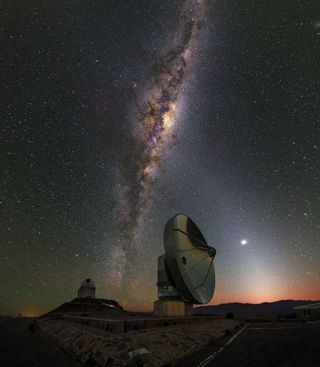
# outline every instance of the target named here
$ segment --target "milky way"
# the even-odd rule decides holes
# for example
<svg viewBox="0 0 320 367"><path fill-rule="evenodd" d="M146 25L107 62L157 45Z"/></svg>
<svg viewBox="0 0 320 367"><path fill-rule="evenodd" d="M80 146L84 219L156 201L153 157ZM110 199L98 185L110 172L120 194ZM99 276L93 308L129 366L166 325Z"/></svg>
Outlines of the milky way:
<svg viewBox="0 0 320 367"><path fill-rule="evenodd" d="M135 267L127 261L133 256L138 246L137 240L151 201L154 187L164 155L165 150L173 139L175 126L178 121L178 111L183 97L183 93L194 54L194 49L199 38L199 31L202 25L205 11L205 3L201 0L195 1L186 1L182 9L174 38L168 52L153 66L152 87L138 107L137 119L132 132L133 140L133 145L124 165L123 174L125 184L120 199L120 204L116 209L115 216L118 220L115 232L115 246L112 258L112 268L111 273L113 286L121 286L124 273L130 273L130 266Z"/></svg>
<svg viewBox="0 0 320 367"><path fill-rule="evenodd" d="M1 44L0 53L3 90L1 102L0 257L0 314L38 315L51 310L75 297L80 283L87 278L95 279L98 298L116 299L127 310L151 311L157 295L157 258L163 251L162 233L166 220L178 212L184 212L194 219L208 242L217 249L215 303L238 302L270 302L282 299L320 300L320 194L319 136L320 132L319 75L319 2L295 0L280 1L207 1L205 5L185 0L85 1L1 1Z"/></svg>

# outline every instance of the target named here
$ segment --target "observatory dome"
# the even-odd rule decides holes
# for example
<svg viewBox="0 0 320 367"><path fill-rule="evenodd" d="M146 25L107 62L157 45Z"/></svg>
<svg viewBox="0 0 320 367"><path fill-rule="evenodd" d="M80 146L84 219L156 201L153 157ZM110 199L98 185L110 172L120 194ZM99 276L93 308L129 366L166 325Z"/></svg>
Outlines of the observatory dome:
<svg viewBox="0 0 320 367"><path fill-rule="evenodd" d="M87 297L94 298L95 298L95 293L96 289L95 284L93 280L89 278L87 278L82 282L80 287L78 290L78 297L81 298Z"/></svg>

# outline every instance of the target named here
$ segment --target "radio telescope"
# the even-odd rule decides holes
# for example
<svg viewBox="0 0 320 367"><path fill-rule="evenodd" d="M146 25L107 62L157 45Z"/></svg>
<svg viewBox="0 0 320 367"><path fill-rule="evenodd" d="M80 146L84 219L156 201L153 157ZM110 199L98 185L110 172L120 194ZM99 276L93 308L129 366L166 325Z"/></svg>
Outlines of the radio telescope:
<svg viewBox="0 0 320 367"><path fill-rule="evenodd" d="M172 316L192 316L193 304L203 304L207 303L212 299L215 287L215 274L213 261L216 253L216 250L208 245L204 237L198 227L188 216L182 214L178 214L167 221L164 232L164 243L165 253L158 257L158 295L159 299L154 303L154 314L161 317Z"/></svg>

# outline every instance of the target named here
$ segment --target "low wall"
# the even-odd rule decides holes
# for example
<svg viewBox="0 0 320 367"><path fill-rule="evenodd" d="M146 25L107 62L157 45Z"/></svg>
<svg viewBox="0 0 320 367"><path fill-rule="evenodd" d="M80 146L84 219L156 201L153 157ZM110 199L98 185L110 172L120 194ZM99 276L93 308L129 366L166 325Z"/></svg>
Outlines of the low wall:
<svg viewBox="0 0 320 367"><path fill-rule="evenodd" d="M113 367L120 366L127 366L132 367L143 366L150 367L175 366L180 359L207 346L215 340L241 325L240 321L232 319L213 319L202 322L194 322L155 327L122 333L112 333L86 326L66 320L55 320L38 320L37 325L40 332L49 338L68 353L83 366L109 366Z"/></svg>
<svg viewBox="0 0 320 367"><path fill-rule="evenodd" d="M188 324L212 321L210 320L222 319L223 317L219 315L215 316L204 316L182 317L160 318L156 318L152 317L148 318L142 318L140 319L136 318L120 320L110 319L103 319L97 318L85 317L66 315L61 315L59 318L88 326L96 329L100 329L108 332L115 333L123 333L136 330L153 328L165 326L170 326L184 324Z"/></svg>

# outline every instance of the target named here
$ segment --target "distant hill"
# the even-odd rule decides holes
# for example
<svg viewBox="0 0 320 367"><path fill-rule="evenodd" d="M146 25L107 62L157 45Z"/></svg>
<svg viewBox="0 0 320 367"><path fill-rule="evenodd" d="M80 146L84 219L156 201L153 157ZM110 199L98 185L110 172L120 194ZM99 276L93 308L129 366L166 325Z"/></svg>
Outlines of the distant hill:
<svg viewBox="0 0 320 367"><path fill-rule="evenodd" d="M256 304L244 303L229 303L217 305L207 306L201 306L194 309L194 314L197 315L218 314L222 314L233 313L235 317L256 318L273 318L291 316L294 314L294 307L306 304L319 303L320 301L300 300L282 300L276 302Z"/></svg>
<svg viewBox="0 0 320 367"><path fill-rule="evenodd" d="M64 303L55 309L41 316L42 317L47 317L51 315L58 314L78 316L88 317L105 317L110 318L122 316L129 314L116 301L112 300L96 298L84 297L86 298L76 298L69 302Z"/></svg>

